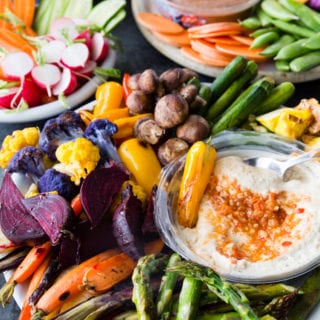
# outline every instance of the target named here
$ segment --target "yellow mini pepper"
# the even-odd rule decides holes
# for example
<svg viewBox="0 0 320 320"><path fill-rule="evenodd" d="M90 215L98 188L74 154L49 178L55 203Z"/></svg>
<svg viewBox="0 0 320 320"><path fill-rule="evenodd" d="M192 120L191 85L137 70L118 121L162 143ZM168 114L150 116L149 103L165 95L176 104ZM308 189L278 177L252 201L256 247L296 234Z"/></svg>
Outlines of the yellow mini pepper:
<svg viewBox="0 0 320 320"><path fill-rule="evenodd" d="M99 86L96 91L95 97L96 99L96 104L93 110L93 115L96 116L103 117L108 110L120 108L122 103L123 97L123 89L122 85L114 81L107 81Z"/></svg>
<svg viewBox="0 0 320 320"><path fill-rule="evenodd" d="M216 155L216 151L214 147L202 141L198 141L193 144L188 151L182 178L180 183L180 187L177 204L177 215L179 224L185 227L192 228L196 225L198 218L198 212L200 203L208 183L215 164Z"/></svg>
<svg viewBox="0 0 320 320"><path fill-rule="evenodd" d="M158 183L158 179L161 169L161 165L157 157L155 152L152 147L148 144L137 138L132 138L125 141L119 146L118 151L121 159L126 167L138 183L145 191L149 195L151 194L153 186Z"/></svg>

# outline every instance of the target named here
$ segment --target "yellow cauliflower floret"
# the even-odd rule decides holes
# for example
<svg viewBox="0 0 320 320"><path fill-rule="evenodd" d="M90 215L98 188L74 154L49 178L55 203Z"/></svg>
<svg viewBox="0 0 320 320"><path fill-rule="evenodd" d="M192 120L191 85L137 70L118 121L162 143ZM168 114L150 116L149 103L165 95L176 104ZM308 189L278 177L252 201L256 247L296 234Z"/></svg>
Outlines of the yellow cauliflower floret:
<svg viewBox="0 0 320 320"><path fill-rule="evenodd" d="M85 138L80 137L76 139L60 145L56 151L56 157L59 163L54 166L56 170L63 172L69 175L72 181L77 185L79 185L82 179L87 177L87 175L95 169L100 159L99 148L96 146L89 140Z"/></svg>
<svg viewBox="0 0 320 320"><path fill-rule="evenodd" d="M27 146L36 146L38 143L40 133L39 128L35 127L31 127L21 130L17 130L13 131L11 135L7 135L4 139L0 151L0 167L4 169L7 167L13 155L21 149Z"/></svg>

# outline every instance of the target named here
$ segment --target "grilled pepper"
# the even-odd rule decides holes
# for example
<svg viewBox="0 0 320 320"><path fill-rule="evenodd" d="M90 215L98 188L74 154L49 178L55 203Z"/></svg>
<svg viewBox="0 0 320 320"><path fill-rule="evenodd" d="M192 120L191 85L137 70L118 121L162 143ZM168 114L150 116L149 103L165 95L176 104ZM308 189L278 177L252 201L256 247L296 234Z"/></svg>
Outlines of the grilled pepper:
<svg viewBox="0 0 320 320"><path fill-rule="evenodd" d="M132 138L125 141L119 146L118 151L121 159L129 171L133 176L139 185L144 189L146 193L150 195L152 191L153 186L157 183L159 174L161 170L161 166L156 154L150 145L137 138Z"/></svg>
<svg viewBox="0 0 320 320"><path fill-rule="evenodd" d="M197 222L199 205L207 185L212 171L214 167L216 156L216 151L214 147L202 141L198 141L191 146L186 156L186 160L182 178L178 197L177 208L178 221L183 227L193 228Z"/></svg>

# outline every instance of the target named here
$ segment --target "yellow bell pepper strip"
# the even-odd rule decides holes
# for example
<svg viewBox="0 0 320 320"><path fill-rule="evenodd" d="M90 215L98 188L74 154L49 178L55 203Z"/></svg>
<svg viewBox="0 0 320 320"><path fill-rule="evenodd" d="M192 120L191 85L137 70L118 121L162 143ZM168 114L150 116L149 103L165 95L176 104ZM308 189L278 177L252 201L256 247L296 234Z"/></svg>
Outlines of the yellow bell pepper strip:
<svg viewBox="0 0 320 320"><path fill-rule="evenodd" d="M134 133L134 127L136 122L141 118L153 116L152 115L151 113L145 113L143 114L139 114L134 116L130 116L117 119L113 121L117 126L118 130L113 136L114 139L125 139L133 137Z"/></svg>
<svg viewBox="0 0 320 320"><path fill-rule="evenodd" d="M94 107L93 112L94 116L100 116L98 117L104 116L107 111L111 109L115 109L120 108L123 100L123 89L122 85L114 81L107 81L99 86L96 91L95 97L96 99L96 104Z"/></svg>
<svg viewBox="0 0 320 320"><path fill-rule="evenodd" d="M192 228L196 225L198 218L198 212L200 203L206 188L215 164L216 154L215 148L207 143L200 141L193 144L188 151L182 178L180 183L180 187L177 204L177 215L179 224L185 227Z"/></svg>
<svg viewBox="0 0 320 320"><path fill-rule="evenodd" d="M148 144L137 138L131 138L121 143L118 149L119 154L121 159L126 167L140 186L144 189L147 194L150 195L152 191L153 186L158 183L158 179L161 169L161 165L157 157L155 152L152 147Z"/></svg>

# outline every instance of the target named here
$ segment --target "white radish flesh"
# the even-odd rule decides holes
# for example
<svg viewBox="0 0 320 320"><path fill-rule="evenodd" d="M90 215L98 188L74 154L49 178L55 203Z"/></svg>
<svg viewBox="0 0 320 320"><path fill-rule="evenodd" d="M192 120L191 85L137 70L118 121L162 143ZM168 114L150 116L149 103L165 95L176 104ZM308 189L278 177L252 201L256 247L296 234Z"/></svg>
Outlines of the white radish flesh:
<svg viewBox="0 0 320 320"><path fill-rule="evenodd" d="M61 72L59 68L56 65L52 64L43 64L45 65L41 65L35 66L32 70L31 74L33 79L37 85L41 88L45 88L47 91L48 96L51 97L51 91L52 87L58 83L60 81L61 77Z"/></svg>
<svg viewBox="0 0 320 320"><path fill-rule="evenodd" d="M77 37L79 33L76 23L70 18L65 17L61 17L54 20L51 25L49 34L56 39L65 42L67 42Z"/></svg>
<svg viewBox="0 0 320 320"><path fill-rule="evenodd" d="M27 54L23 52L14 52L7 55L1 60L0 65L5 76L9 79L15 80L19 80L23 79L26 75L30 73L34 65L34 63L31 57Z"/></svg>
<svg viewBox="0 0 320 320"><path fill-rule="evenodd" d="M107 56L109 51L109 45L106 38L101 34L101 33L97 32L93 34L91 44L91 59L95 61L100 62L104 60Z"/></svg>
<svg viewBox="0 0 320 320"><path fill-rule="evenodd" d="M68 95L75 91L77 87L78 83L77 78L72 72L69 68L63 68L62 75L60 80L52 89L52 91L53 95L58 96L61 94Z"/></svg>
<svg viewBox="0 0 320 320"><path fill-rule="evenodd" d="M89 77L93 75L93 72L97 65L98 64L94 61L90 60L86 63L85 67L77 71L76 74L80 76L81 77Z"/></svg>
<svg viewBox="0 0 320 320"><path fill-rule="evenodd" d="M70 45L66 47L66 48L62 53L61 59L61 63L65 66L74 70L78 70L84 68L89 58L89 50L87 46L85 44L81 43L74 43Z"/></svg>
<svg viewBox="0 0 320 320"><path fill-rule="evenodd" d="M63 41L59 40L52 40L40 48L41 53L44 58L45 63L56 63L60 62L62 51L66 48L66 44Z"/></svg>

